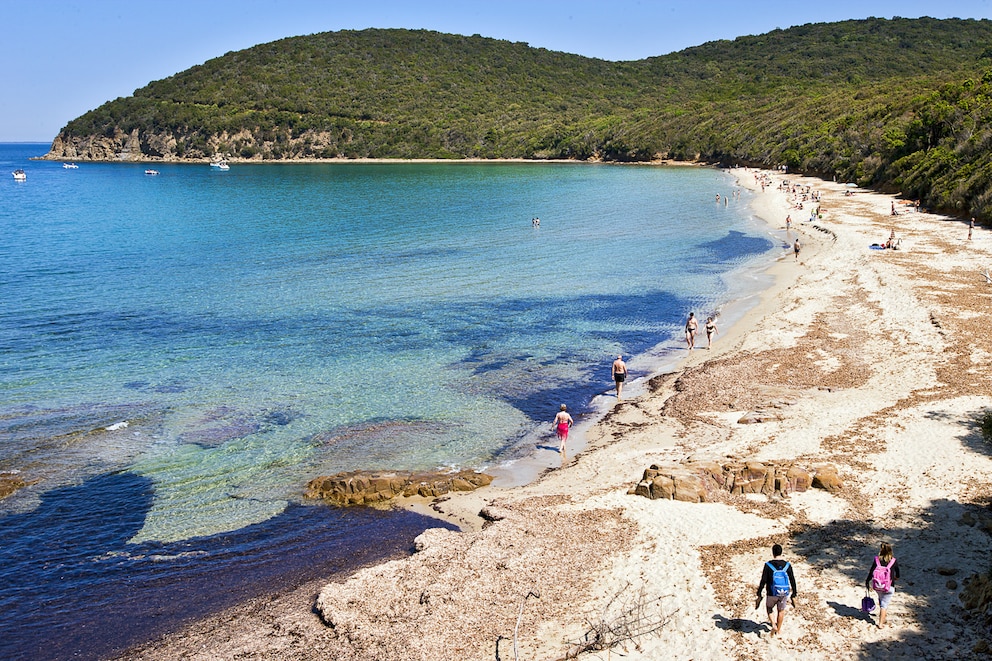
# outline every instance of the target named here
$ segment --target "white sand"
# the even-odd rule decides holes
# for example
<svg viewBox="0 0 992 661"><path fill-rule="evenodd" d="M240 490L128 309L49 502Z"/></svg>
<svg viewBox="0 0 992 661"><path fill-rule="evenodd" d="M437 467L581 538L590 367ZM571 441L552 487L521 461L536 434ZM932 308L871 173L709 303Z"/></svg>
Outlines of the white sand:
<svg viewBox="0 0 992 661"><path fill-rule="evenodd" d="M776 283L742 322L721 330L712 351L694 350L678 376L655 378L647 393L618 405L586 434L587 447L567 466L523 487L489 488L436 502L433 507L464 526L466 533L426 533L421 553L360 572L347 581L324 587L318 603L331 627L309 611L315 585L278 598L247 603L126 655L152 659L492 659L499 641L500 659L512 659L515 629L520 659L563 659L597 623L634 623L636 609L644 632L610 651L591 652L579 658L668 659L969 658L986 628L974 617L963 617L958 598L965 576L988 569L992 449L982 438L976 419L992 407L992 334L987 330L992 288L979 273L992 265L992 232L977 227L971 242L964 222L910 211L891 217L891 196L861 192L846 197L844 185L791 176L789 180L822 192L822 231L805 222L810 210L791 210L778 173L768 173L773 184L757 195L756 212L782 230L787 212L804 245L798 264L789 250L772 269ZM794 460L807 466L826 461L837 466L845 487L834 495L816 489L778 500L754 495L701 504L653 500L627 494L649 464L684 460L690 456ZM800 593L779 637L770 638L763 608L755 611L755 589L773 542L782 543L795 569ZM880 541L892 542L902 570L886 628L880 630L858 610L868 567ZM775 403L782 421L738 425L744 412ZM892 228L902 240L901 250L872 251L867 245L886 241ZM740 184L755 187L754 172L738 170ZM482 528L482 508L496 521ZM961 522L969 512L979 525Z"/></svg>

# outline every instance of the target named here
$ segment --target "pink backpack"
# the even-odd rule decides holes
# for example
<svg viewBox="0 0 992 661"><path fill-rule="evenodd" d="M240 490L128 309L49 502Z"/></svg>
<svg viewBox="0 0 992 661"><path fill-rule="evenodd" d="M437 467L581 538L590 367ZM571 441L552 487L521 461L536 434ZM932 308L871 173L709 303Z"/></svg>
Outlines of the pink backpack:
<svg viewBox="0 0 992 661"><path fill-rule="evenodd" d="M878 556L875 556L875 567L872 576L872 588L877 591L882 592L892 592L891 568L895 562L895 558L892 558L887 565L882 565Z"/></svg>

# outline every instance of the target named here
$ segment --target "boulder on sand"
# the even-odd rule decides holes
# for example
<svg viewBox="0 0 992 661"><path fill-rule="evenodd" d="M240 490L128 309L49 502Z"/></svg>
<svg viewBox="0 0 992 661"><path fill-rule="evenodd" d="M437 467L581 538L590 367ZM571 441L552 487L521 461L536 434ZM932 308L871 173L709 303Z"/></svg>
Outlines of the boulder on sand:
<svg viewBox="0 0 992 661"><path fill-rule="evenodd" d="M434 498L452 491L470 491L492 483L492 476L470 470L465 470L455 473L431 472L370 472L356 471L314 478L307 484L306 497L317 498L339 505L369 505L388 501L400 495L405 497L416 496Z"/></svg>
<svg viewBox="0 0 992 661"><path fill-rule="evenodd" d="M732 461L722 464L715 461L691 460L681 464L666 466L653 465L646 469L641 480L628 493L655 499L671 499L689 502L705 502L713 499L716 493L727 492L738 495L754 493L785 495L792 492L806 491L813 484L813 480L805 469L787 461Z"/></svg>

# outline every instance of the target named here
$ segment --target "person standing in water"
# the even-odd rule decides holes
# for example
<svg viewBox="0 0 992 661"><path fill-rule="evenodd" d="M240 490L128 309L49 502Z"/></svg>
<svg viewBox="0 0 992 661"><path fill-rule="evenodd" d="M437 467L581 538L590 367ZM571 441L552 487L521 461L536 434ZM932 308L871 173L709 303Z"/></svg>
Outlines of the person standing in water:
<svg viewBox="0 0 992 661"><path fill-rule="evenodd" d="M685 326L685 332L688 349L693 350L694 346L695 335L698 328L698 322L695 318L693 312L690 312Z"/></svg>
<svg viewBox="0 0 992 661"><path fill-rule="evenodd" d="M627 368L622 358L622 355L618 355L612 366L612 376L615 383L617 398L618 402L621 398L623 385L627 374Z"/></svg>
<svg viewBox="0 0 992 661"><path fill-rule="evenodd" d="M565 404L561 404L560 409L553 423L553 426L559 440L559 447L560 453L564 459L566 455L566 443L569 430L573 423L573 419L567 412L567 408Z"/></svg>

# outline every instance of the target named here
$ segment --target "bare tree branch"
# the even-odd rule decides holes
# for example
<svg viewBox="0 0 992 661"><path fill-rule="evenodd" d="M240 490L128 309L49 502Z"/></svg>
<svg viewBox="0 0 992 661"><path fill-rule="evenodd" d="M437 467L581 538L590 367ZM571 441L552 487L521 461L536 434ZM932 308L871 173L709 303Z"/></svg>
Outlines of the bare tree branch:
<svg viewBox="0 0 992 661"><path fill-rule="evenodd" d="M648 599L644 593L643 589L635 594L629 594L629 583L610 598L595 621L586 620L588 628L581 640L571 642L563 660L574 659L586 652L607 650L631 642L640 650L639 639L657 632L667 626L678 609L667 613L662 610L662 601L673 596L669 595Z"/></svg>

